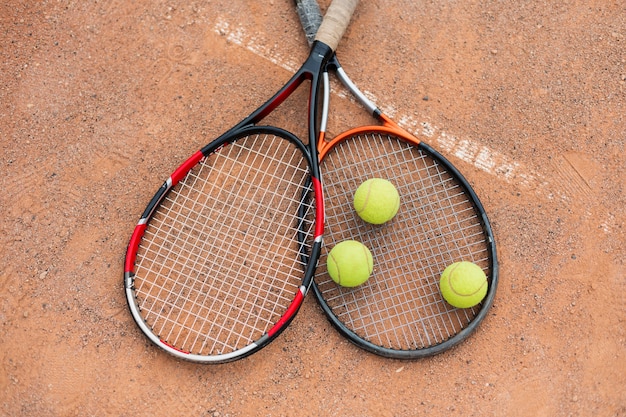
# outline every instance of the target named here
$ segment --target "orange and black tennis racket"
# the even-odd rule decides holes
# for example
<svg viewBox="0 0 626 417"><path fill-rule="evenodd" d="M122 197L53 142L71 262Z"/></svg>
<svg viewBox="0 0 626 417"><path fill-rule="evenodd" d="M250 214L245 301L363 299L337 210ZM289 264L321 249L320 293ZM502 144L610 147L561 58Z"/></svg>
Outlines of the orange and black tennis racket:
<svg viewBox="0 0 626 417"><path fill-rule="evenodd" d="M361 92L343 70L335 55L325 65L380 124L355 128L328 139L325 134L330 93L328 72L323 74L324 105L318 144L321 171L324 178L324 192L326 212L326 226L320 263L313 287L319 303L333 325L355 344L379 355L396 358L416 358L439 353L459 343L472 333L485 317L493 302L498 280L498 267L494 237L485 211L472 187L455 166L435 150L397 125ZM440 295L438 284L442 271L456 261L471 261L480 266L488 276L488 293L480 305L469 309L457 309L447 304ZM366 283L354 288L340 287L330 278L326 270L326 255L334 245L345 240L358 240L369 248L374 258L374 272ZM398 214L389 222L382 225L373 225L363 222L353 208L353 195L359 185L369 178L383 178L392 182L399 191L401 202ZM295 0L297 10L308 39L313 40L323 18L316 0Z"/></svg>

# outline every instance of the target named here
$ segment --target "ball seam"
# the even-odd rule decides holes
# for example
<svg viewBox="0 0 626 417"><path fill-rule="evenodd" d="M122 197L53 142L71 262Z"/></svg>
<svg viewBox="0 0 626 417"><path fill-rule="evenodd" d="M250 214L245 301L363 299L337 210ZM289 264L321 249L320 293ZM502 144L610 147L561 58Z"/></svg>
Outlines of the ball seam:
<svg viewBox="0 0 626 417"><path fill-rule="evenodd" d="M365 210L368 204L373 184L373 181L369 180L367 181L371 181L367 184L367 189L363 203L362 208L358 209L355 207L356 212L360 214L362 212Z"/></svg>
<svg viewBox="0 0 626 417"><path fill-rule="evenodd" d="M328 255L329 257L335 265L335 268L337 272L337 284L341 285L341 274L338 262L332 254L330 251Z"/></svg>

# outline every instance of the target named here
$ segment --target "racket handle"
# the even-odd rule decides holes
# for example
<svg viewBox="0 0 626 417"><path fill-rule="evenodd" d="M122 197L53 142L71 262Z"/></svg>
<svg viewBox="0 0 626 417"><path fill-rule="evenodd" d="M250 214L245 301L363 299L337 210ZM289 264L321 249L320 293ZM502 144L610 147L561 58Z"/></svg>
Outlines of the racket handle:
<svg viewBox="0 0 626 417"><path fill-rule="evenodd" d="M334 51L335 51L350 21L350 19L358 3L358 0L333 0L327 11L323 21L317 33L315 40L320 41L329 46Z"/></svg>
<svg viewBox="0 0 626 417"><path fill-rule="evenodd" d="M295 0L296 9L310 47L314 40L319 27L320 27L323 17L317 0Z"/></svg>

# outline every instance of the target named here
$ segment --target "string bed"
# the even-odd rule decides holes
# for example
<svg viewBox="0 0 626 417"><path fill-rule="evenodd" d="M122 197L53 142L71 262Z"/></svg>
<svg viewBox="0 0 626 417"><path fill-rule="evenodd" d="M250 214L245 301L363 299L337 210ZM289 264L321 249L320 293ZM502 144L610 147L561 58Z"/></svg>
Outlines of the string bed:
<svg viewBox="0 0 626 417"><path fill-rule="evenodd" d="M324 177L326 216L325 243L315 281L320 294L337 319L360 338L387 349L408 350L424 349L444 342L466 327L479 310L480 306L470 309L456 309L448 305L440 296L438 284L441 272L451 263L462 260L475 262L489 274L490 262L489 244L479 212L459 180L427 152L394 136L374 132L357 135L338 144L324 159L321 166ZM374 271L367 283L355 288L344 288L335 284L326 271L326 256L334 245L346 239L358 240L370 249L374 258ZM393 220L383 225L370 225L359 218L353 207L354 192L363 181L375 177L387 179L395 185L400 195L400 210Z"/></svg>
<svg viewBox="0 0 626 417"><path fill-rule="evenodd" d="M171 190L153 215L139 247L135 269L135 290L138 306L145 321L160 339L179 350L200 355L220 355L242 348L257 340L275 324L288 307L301 284L305 259L300 255L309 253L308 240L298 241L298 232L311 233L312 221L297 218L298 209L302 203L302 191L307 184L309 171L300 149L279 136L255 134L227 144L198 163L182 181Z"/></svg>

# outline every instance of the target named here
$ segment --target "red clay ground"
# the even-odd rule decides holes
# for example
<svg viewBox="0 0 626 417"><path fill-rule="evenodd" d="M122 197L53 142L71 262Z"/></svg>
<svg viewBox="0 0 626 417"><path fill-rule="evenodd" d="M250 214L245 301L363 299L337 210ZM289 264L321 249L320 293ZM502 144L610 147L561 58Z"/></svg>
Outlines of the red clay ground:
<svg viewBox="0 0 626 417"><path fill-rule="evenodd" d="M279 87L308 53L291 1L100 1L38 2L9 0L0 5L0 112L2 243L0 274L0 414L10 416L291 416L295 415L368 416L626 416L626 302L625 251L626 13L622 1L362 1L339 50L346 72L404 126L451 158L477 189L495 229L501 263L501 281L493 309L478 331L462 345L436 357L408 362L381 358L361 351L337 335L311 297L290 328L271 346L242 361L218 366L200 366L176 360L151 345L137 329L127 309L122 284L122 264L128 237L146 203L159 185L183 159L251 111ZM337 133L353 124L352 103L335 93L330 133ZM298 119L287 109L279 119Z"/></svg>

